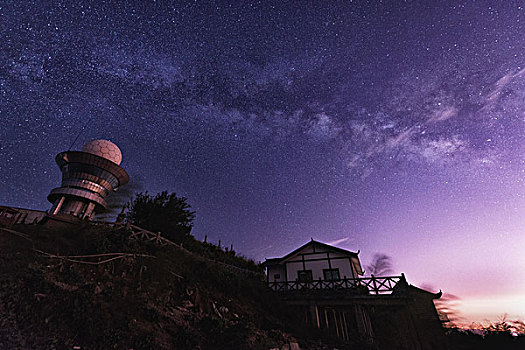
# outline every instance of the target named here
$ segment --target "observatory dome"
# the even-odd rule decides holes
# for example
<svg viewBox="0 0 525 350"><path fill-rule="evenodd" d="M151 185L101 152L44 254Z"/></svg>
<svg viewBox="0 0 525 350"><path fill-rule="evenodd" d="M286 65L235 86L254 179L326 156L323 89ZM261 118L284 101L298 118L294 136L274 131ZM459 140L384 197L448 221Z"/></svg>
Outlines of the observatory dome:
<svg viewBox="0 0 525 350"><path fill-rule="evenodd" d="M120 166L122 159L122 154L118 146L112 142L107 140L93 140L84 145L82 151L96 155L102 157L111 161Z"/></svg>

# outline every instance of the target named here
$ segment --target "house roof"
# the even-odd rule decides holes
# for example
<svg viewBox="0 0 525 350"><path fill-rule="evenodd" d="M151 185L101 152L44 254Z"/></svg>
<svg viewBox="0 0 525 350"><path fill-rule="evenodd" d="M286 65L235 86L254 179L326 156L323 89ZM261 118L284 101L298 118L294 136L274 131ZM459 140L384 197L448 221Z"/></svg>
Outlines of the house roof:
<svg viewBox="0 0 525 350"><path fill-rule="evenodd" d="M413 291L417 293L424 294L429 296L433 299L437 299L441 298L442 294L443 294L441 290L439 292L435 293L431 292L421 288L417 287L413 285L409 285L409 288Z"/></svg>
<svg viewBox="0 0 525 350"><path fill-rule="evenodd" d="M265 259L265 262L262 263L263 266L269 266L277 264L285 260L303 249L313 245L319 246L328 249L350 256L358 257L359 251L357 253L323 243L312 239L312 240L303 245L291 252L284 256L280 258L275 258Z"/></svg>
<svg viewBox="0 0 525 350"><path fill-rule="evenodd" d="M439 292L435 293L426 290L413 285L407 283L406 279L404 278L404 274L402 274L403 278L397 284L394 288L393 294L402 293L406 293L404 292L409 291L418 295L421 295L429 297L432 299L437 299L441 298L442 294L443 294L441 290Z"/></svg>

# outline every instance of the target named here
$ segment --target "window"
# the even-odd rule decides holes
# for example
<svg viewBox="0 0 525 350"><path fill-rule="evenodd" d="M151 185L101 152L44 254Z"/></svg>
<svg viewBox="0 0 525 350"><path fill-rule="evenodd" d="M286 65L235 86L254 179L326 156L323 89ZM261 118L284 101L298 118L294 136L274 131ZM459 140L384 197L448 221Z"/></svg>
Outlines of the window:
<svg viewBox="0 0 525 350"><path fill-rule="evenodd" d="M323 269L324 279L328 281L338 280L340 279L339 270L339 269L335 268L337 269Z"/></svg>
<svg viewBox="0 0 525 350"><path fill-rule="evenodd" d="M298 281L301 282L305 282L312 281L313 279L312 270L302 270L298 271Z"/></svg>
<svg viewBox="0 0 525 350"><path fill-rule="evenodd" d="M280 279L280 274L274 274L274 280L276 280Z"/></svg>

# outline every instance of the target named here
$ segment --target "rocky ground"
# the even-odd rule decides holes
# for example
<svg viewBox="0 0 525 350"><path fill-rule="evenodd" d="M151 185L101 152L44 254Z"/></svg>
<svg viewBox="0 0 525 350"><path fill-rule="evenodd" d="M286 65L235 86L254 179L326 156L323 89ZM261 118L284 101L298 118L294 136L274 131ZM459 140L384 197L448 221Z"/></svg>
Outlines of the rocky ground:
<svg viewBox="0 0 525 350"><path fill-rule="evenodd" d="M20 226L0 230L0 348L5 349L295 349L327 349L332 347L316 342L315 332L307 328L286 309L256 274L239 274L198 255L174 247L130 239L127 231L96 227L71 228L60 231L48 231L40 226Z"/></svg>

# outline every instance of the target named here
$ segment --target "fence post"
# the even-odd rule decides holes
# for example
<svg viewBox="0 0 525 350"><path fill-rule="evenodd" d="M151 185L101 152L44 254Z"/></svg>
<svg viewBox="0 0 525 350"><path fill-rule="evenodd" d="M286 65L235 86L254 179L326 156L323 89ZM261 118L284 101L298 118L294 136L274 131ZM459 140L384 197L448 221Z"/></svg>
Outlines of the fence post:
<svg viewBox="0 0 525 350"><path fill-rule="evenodd" d="M376 293L374 294L379 294L378 287L377 289L376 279L374 275L372 273L371 275L372 283L374 292Z"/></svg>

